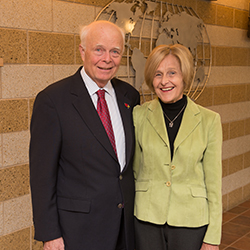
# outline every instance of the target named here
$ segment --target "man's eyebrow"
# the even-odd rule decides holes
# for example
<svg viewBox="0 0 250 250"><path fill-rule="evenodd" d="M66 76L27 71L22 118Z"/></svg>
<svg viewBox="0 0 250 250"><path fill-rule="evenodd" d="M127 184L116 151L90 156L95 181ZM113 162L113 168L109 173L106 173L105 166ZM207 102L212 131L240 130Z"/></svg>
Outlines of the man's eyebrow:
<svg viewBox="0 0 250 250"><path fill-rule="evenodd" d="M96 47L100 47L104 48L105 47L101 44L96 44ZM112 50L116 49L121 51L121 48L119 47L115 47L110 50Z"/></svg>
<svg viewBox="0 0 250 250"><path fill-rule="evenodd" d="M121 48L119 47L114 47L113 49L121 50Z"/></svg>

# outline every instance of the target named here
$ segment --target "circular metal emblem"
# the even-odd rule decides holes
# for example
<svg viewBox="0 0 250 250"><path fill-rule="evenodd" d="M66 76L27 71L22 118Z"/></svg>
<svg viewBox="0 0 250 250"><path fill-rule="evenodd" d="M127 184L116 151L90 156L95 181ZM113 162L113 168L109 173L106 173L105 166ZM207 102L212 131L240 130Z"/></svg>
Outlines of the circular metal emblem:
<svg viewBox="0 0 250 250"><path fill-rule="evenodd" d="M100 11L95 20L107 20L116 24L124 30L125 34L125 51L117 77L128 82L141 92L145 101L153 98L154 94L149 91L144 81L144 68L146 59L153 48L161 44L173 44L178 43L188 47L193 56L194 60L194 77L192 83L185 92L191 99L196 100L202 93L208 81L211 69L212 59L212 54L211 45L205 25L194 10L190 7L175 5L170 3L158 1L129 0L131 1L112 1L108 4Z"/></svg>

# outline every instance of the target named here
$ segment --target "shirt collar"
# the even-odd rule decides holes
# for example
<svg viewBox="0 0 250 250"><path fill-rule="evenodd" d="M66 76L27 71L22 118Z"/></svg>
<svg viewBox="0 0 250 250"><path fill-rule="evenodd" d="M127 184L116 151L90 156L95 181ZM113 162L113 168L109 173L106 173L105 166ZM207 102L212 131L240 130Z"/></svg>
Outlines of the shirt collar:
<svg viewBox="0 0 250 250"><path fill-rule="evenodd" d="M104 89L107 93L113 97L115 94L113 87L110 80L108 82L104 87L105 88L100 88L87 74L85 71L84 66L81 71L81 75L83 79L85 84L88 91L91 96L95 94L99 89Z"/></svg>

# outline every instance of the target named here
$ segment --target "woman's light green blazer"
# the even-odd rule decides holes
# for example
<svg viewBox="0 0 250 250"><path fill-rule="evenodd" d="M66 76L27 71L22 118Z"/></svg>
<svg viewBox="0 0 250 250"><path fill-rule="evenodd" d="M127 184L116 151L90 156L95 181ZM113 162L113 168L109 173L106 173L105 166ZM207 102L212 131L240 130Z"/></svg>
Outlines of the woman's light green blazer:
<svg viewBox="0 0 250 250"><path fill-rule="evenodd" d="M196 104L188 97L187 107L184 112L180 128L174 143L174 153L171 161L170 146L164 118L162 109L158 99L153 100L135 108L133 113L135 130L136 142L134 161L134 172L136 189L134 214L140 220L161 225L167 222L169 225L183 227L199 227L208 224L208 228L203 242L216 245L220 243L221 235L222 208L221 195L222 170L221 161L222 139L222 131L220 118L219 114L202 107Z"/></svg>

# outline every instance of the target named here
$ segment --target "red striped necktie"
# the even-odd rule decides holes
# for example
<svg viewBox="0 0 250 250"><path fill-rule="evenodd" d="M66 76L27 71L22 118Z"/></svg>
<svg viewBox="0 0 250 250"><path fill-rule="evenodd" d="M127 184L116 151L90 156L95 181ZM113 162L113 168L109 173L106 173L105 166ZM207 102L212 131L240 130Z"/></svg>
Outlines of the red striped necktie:
<svg viewBox="0 0 250 250"><path fill-rule="evenodd" d="M97 111L105 129L110 141L113 148L116 154L117 154L116 150L115 139L113 130L112 126L109 112L107 104L105 98L105 90L101 89L96 92L98 96L97 107Z"/></svg>

